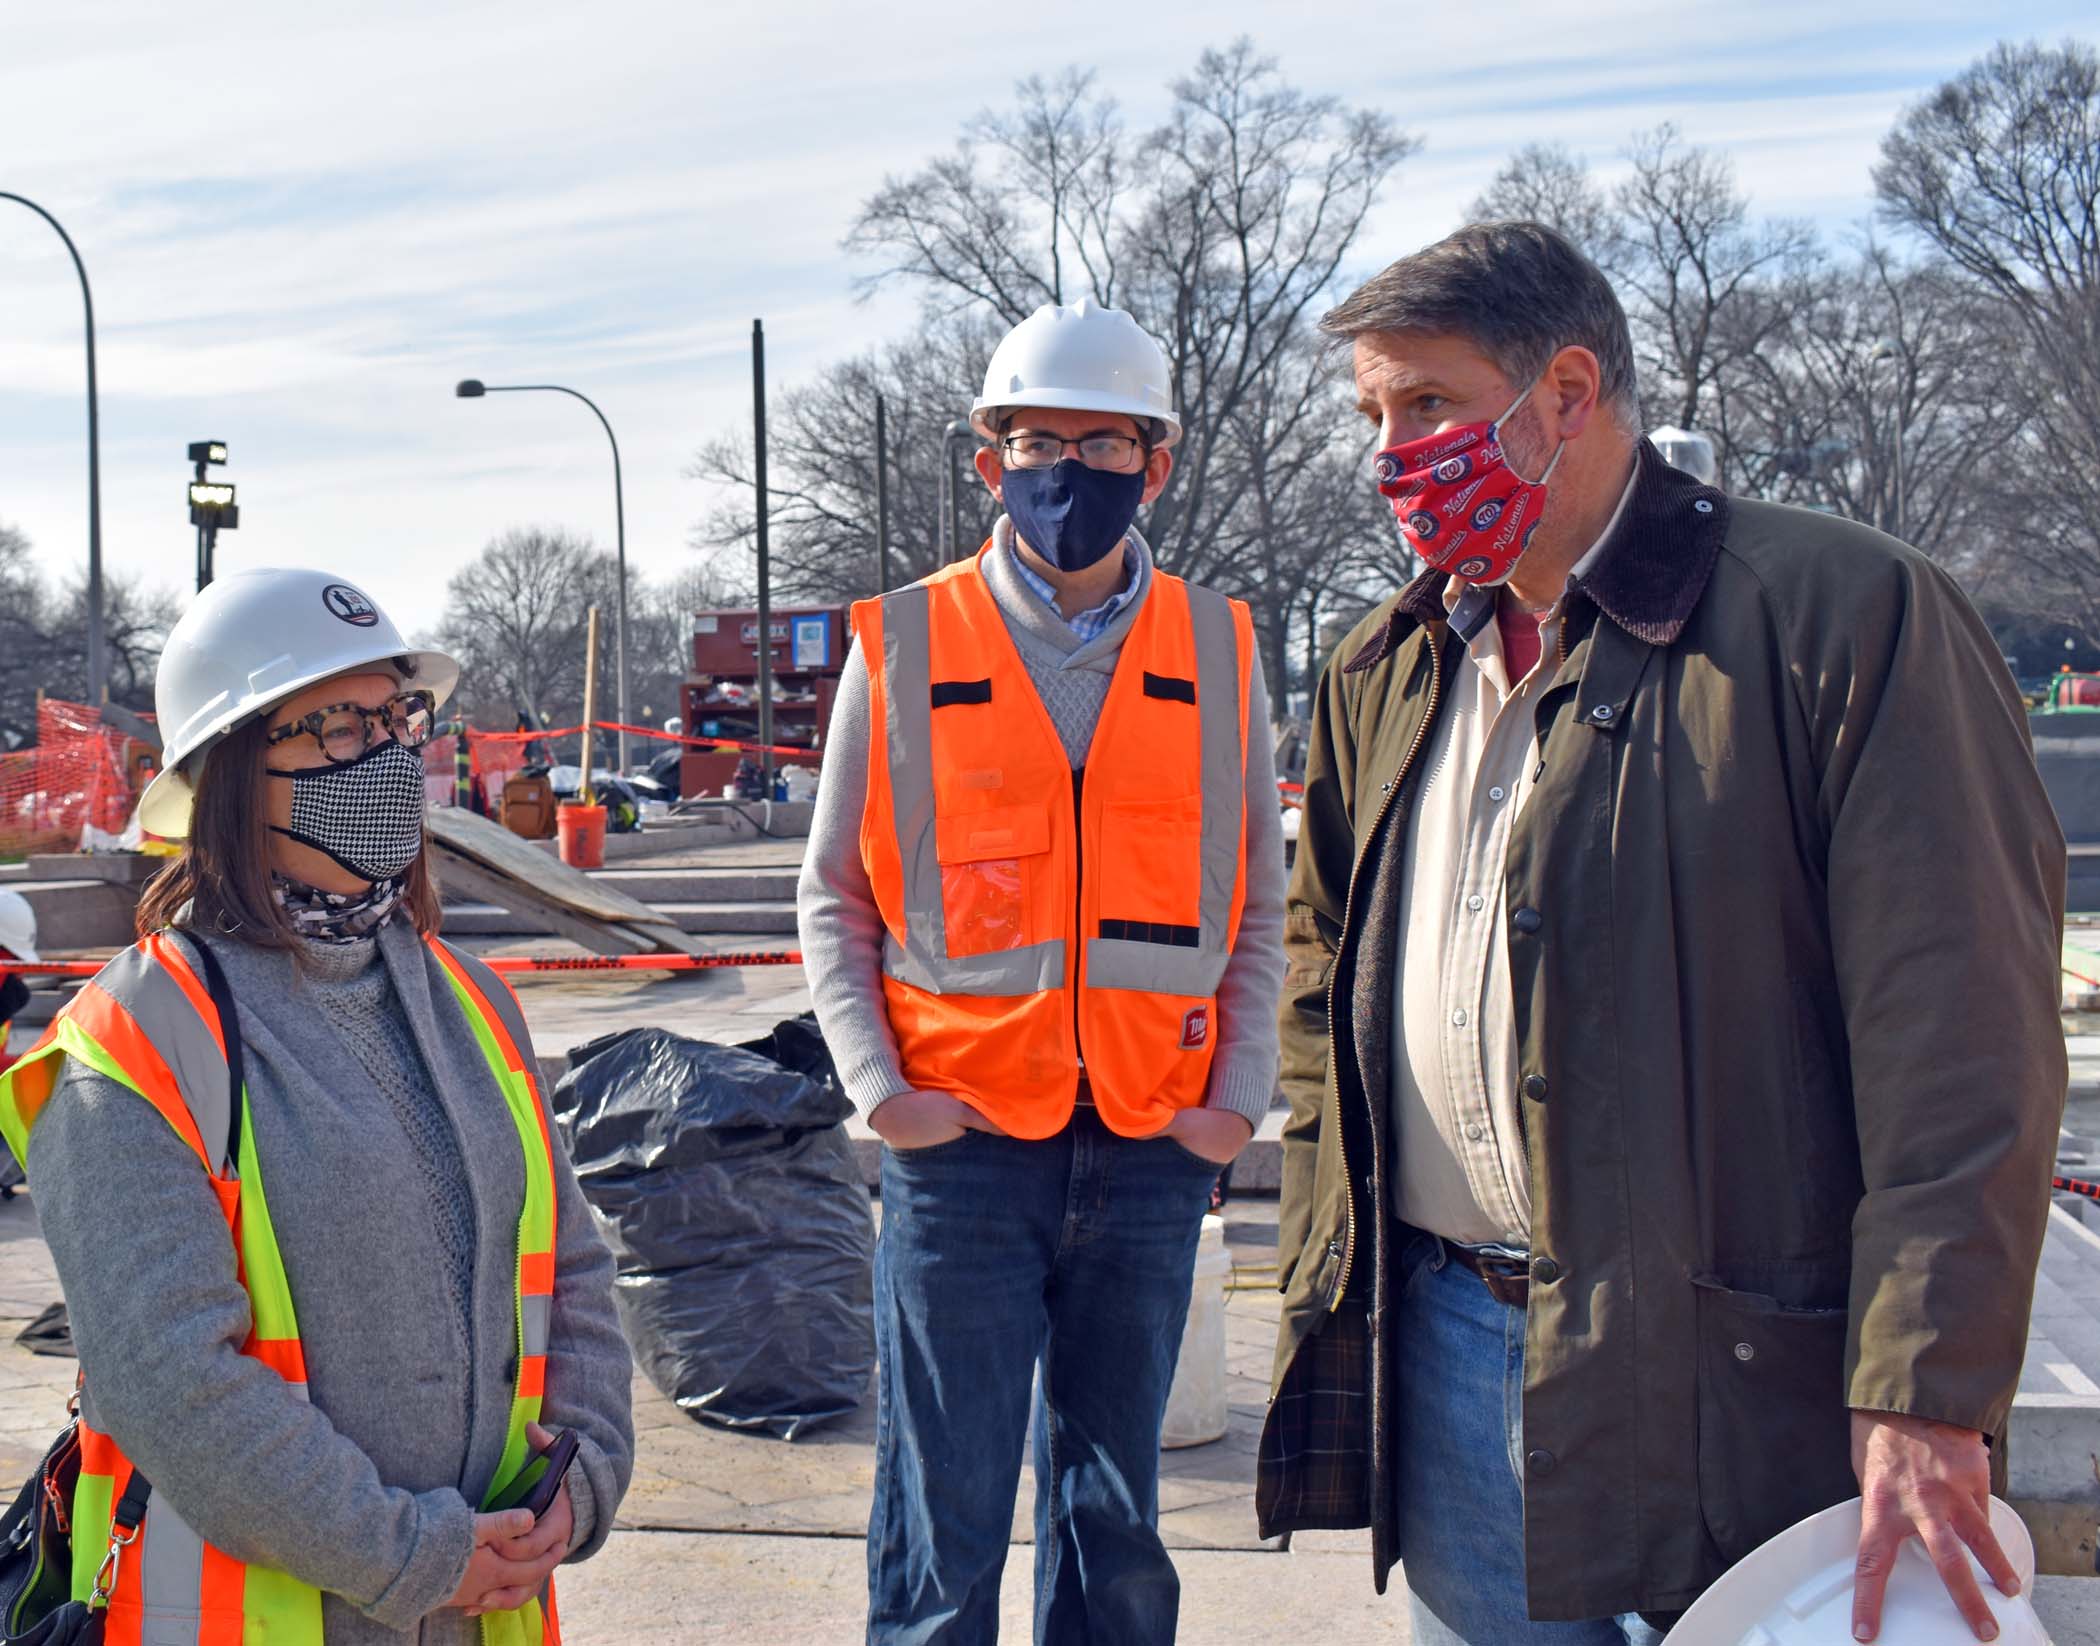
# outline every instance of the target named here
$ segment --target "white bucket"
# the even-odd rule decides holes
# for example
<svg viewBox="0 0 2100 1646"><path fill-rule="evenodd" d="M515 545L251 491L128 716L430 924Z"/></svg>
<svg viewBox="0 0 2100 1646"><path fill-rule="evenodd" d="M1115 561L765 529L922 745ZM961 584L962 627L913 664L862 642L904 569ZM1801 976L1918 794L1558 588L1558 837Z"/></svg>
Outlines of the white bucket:
<svg viewBox="0 0 2100 1646"><path fill-rule="evenodd" d="M1226 1379L1225 1288L1231 1266L1224 1239L1224 1219L1215 1215L1204 1216L1195 1260L1193 1289L1179 1355L1162 1428L1161 1443L1164 1450L1199 1445L1223 1438L1229 1426Z"/></svg>

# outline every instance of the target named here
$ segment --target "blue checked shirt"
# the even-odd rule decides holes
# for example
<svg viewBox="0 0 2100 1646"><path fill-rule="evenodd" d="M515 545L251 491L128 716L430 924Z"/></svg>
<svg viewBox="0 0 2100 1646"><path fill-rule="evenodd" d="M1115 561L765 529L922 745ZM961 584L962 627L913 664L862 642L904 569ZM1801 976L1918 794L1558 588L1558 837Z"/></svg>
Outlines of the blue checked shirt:
<svg viewBox="0 0 2100 1646"><path fill-rule="evenodd" d="M1126 580L1122 589L1101 604L1065 620L1058 608L1055 588L1031 568L1009 543L1005 548L1013 566L1027 587L1069 627L1083 644L1098 638L1133 599L1136 591L1136 556L1126 543L1124 550Z"/></svg>

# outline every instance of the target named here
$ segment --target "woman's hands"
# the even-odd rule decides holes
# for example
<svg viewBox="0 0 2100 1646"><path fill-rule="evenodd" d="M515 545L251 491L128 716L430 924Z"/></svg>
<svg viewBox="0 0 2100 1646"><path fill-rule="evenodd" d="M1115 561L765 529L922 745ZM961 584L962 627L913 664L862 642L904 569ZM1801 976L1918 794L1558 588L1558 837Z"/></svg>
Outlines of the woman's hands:
<svg viewBox="0 0 2100 1646"><path fill-rule="evenodd" d="M556 1566L567 1556L574 1529L573 1509L566 1483L537 1522L527 1510L521 1508L474 1516L475 1547L466 1572L448 1606L464 1609L469 1617L487 1612L517 1609L537 1595ZM533 1449L544 1448L554 1436L535 1422L526 1428Z"/></svg>

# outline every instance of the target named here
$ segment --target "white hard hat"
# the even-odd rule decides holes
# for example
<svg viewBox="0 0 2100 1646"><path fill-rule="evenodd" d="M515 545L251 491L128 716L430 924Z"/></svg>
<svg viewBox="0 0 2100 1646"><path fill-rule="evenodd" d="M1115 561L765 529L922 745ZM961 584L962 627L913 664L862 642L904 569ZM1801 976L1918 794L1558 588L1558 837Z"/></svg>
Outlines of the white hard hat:
<svg viewBox="0 0 2100 1646"><path fill-rule="evenodd" d="M1666 424L1649 432L1649 439L1666 462L1708 485L1714 484L1719 476L1714 441L1706 434Z"/></svg>
<svg viewBox="0 0 2100 1646"><path fill-rule="evenodd" d="M1728 1571L1685 1613L1666 1638L1665 1646L1851 1646L1855 1572L1862 1521L1861 1499L1856 1498L1816 1514L1774 1537ZM1901 1545L1887 1585L1879 1639L1902 1646L1974 1646L1974 1637L1920 1543L1913 1537ZM1993 1497L1990 1506L1990 1528L2019 1576L2020 1595L2005 1597L1971 1555L1969 1563L1999 1629L1999 1646L2049 1646L2049 1638L2028 1597L2035 1577L2035 1556L2028 1530L2010 1506Z"/></svg>
<svg viewBox="0 0 2100 1646"><path fill-rule="evenodd" d="M11 889L0 889L0 951L5 951L18 960L34 962L41 958L36 946L38 929L34 908L22 894Z"/></svg>
<svg viewBox="0 0 2100 1646"><path fill-rule="evenodd" d="M1071 305L1046 304L1011 329L992 354L982 393L973 406L971 424L986 440L997 438L996 411L1027 406L1122 413L1158 425L1154 444L1169 447L1181 438L1181 422L1171 402L1168 366L1163 351L1126 311L1100 307L1085 297Z"/></svg>
<svg viewBox="0 0 2100 1646"><path fill-rule="evenodd" d="M412 648L389 618L357 586L332 573L308 569L258 568L225 574L202 591L171 631L159 662L154 689L163 742L163 768L140 798L140 826L156 835L180 839L188 833L195 777L209 748L236 726L323 679L352 669L381 665L445 702L457 682L459 665L446 654Z"/></svg>

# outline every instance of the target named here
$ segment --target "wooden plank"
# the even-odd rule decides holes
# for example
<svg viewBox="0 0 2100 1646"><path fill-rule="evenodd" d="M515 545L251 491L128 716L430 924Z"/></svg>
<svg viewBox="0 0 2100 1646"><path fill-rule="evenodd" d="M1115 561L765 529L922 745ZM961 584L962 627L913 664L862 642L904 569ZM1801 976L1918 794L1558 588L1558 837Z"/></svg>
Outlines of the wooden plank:
<svg viewBox="0 0 2100 1646"><path fill-rule="evenodd" d="M544 923L553 934L569 939L595 953L613 955L644 953L667 948L663 943L620 924L579 915L558 901L539 896L533 887L433 842L440 882L445 890L496 905Z"/></svg>
<svg viewBox="0 0 2100 1646"><path fill-rule="evenodd" d="M458 807L432 807L426 817L426 831L434 843L493 872L531 888L542 899L560 904L574 915L626 925L664 925L661 913L565 864L488 819ZM492 896L485 899L507 908L515 907L505 896Z"/></svg>

